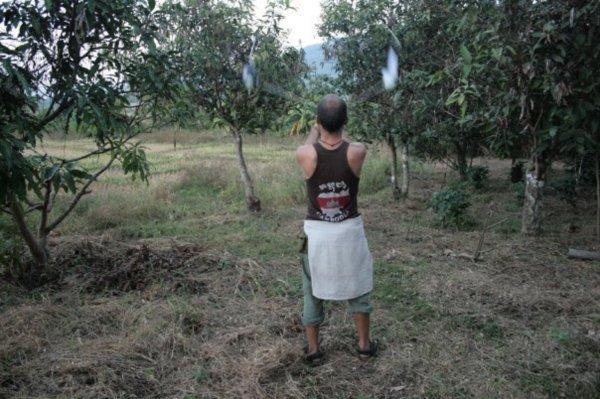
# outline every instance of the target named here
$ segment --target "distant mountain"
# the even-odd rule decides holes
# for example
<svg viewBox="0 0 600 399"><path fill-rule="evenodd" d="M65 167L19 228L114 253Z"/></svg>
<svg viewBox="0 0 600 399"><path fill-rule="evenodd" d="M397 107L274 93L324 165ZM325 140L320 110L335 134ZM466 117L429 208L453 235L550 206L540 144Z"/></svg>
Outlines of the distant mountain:
<svg viewBox="0 0 600 399"><path fill-rule="evenodd" d="M325 61L324 53L322 47L324 43L320 43L307 46L302 49L305 51L305 60L306 64L313 68L316 75L323 75L331 77L336 77L335 66L335 61Z"/></svg>

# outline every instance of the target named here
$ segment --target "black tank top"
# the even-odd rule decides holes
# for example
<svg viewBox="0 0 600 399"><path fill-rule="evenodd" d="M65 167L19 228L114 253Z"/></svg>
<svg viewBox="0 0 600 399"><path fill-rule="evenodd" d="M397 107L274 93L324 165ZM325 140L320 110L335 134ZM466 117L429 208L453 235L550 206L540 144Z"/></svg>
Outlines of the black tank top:
<svg viewBox="0 0 600 399"><path fill-rule="evenodd" d="M359 179L351 169L347 159L347 153L350 143L345 140L337 149L327 150L319 142L313 145L317 154L317 165L314 173L306 182L308 198L308 206L307 219L331 222L338 222L359 216L357 201Z"/></svg>

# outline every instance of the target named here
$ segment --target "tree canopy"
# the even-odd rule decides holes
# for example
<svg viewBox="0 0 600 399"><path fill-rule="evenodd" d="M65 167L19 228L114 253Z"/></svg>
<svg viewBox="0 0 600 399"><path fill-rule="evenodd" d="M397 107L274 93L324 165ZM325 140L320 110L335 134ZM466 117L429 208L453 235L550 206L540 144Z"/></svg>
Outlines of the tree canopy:
<svg viewBox="0 0 600 399"><path fill-rule="evenodd" d="M125 172L146 180L148 169L144 149L131 140L160 120L160 115L169 115L169 109L165 105L169 99L176 99L180 86L168 53L161 50L157 43L158 15L154 1L124 0L117 1L83 0L74 1L52 0L41 2L16 0L0 3L0 22L4 27L0 37L0 207L11 216L32 253L40 270L47 261L47 235L64 220L89 190L90 185L117 161ZM38 144L48 130L59 130L67 134L73 129L94 140L97 149L71 158L62 158L46 153ZM103 165L94 170L85 169L80 161L105 154ZM60 211L54 205L59 190L72 194L70 203ZM28 221L33 213L39 213L37 229L32 229Z"/></svg>
<svg viewBox="0 0 600 399"><path fill-rule="evenodd" d="M523 232L538 232L540 227L539 206L547 168L552 161L592 154L598 158L598 102L600 98L597 75L599 54L597 37L600 24L599 4L593 1L540 2L536 1L412 1L372 0L358 1L324 1L324 17L320 33L328 39L328 53L337 60L340 87L354 99L365 98L354 107L363 126L356 126L358 133L384 138L398 137L410 144L416 154L429 159L445 161L466 178L472 158L487 154L513 159L526 158L530 160L531 178L527 180L523 222ZM385 51L390 46L398 46L400 83L392 90L383 92L379 70L384 63Z"/></svg>
<svg viewBox="0 0 600 399"><path fill-rule="evenodd" d="M242 135L263 131L272 126L275 120L286 114L295 101L294 93L301 89L303 74L307 71L300 51L283 45L283 32L279 25L286 2L269 1L266 14L257 20L252 11L252 5L250 1L218 2L207 2L167 3L164 8L173 15L172 24L165 30L176 29L170 43L181 56L182 70L181 79L187 86L189 103L210 116L214 123L225 127L230 133L234 142L248 209L257 211L261 208L260 201L256 195L243 154Z"/></svg>

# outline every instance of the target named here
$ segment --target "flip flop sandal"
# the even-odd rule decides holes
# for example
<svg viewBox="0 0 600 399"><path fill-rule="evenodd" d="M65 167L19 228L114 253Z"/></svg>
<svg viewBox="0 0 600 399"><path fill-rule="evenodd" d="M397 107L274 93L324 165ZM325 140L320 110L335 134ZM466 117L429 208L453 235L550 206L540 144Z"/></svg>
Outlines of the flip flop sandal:
<svg viewBox="0 0 600 399"><path fill-rule="evenodd" d="M308 351L308 346L304 347L304 362L308 364L308 365L315 366L319 365L323 362L324 358L324 354L322 351L318 350L315 352L309 354Z"/></svg>
<svg viewBox="0 0 600 399"><path fill-rule="evenodd" d="M376 339L375 341L369 341L369 347L366 349L361 349L357 345L356 349L360 359L364 360L377 356L377 355L379 348L379 343Z"/></svg>

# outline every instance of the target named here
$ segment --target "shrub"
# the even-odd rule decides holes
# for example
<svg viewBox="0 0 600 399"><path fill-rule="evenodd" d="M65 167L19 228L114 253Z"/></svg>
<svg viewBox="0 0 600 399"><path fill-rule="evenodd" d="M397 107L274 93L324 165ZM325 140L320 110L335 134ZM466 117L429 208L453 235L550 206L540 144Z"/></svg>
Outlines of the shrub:
<svg viewBox="0 0 600 399"><path fill-rule="evenodd" d="M482 189L485 185L488 179L489 171L488 167L482 166L470 166L467 170L467 177L468 181L473 188L478 189Z"/></svg>
<svg viewBox="0 0 600 399"><path fill-rule="evenodd" d="M471 222L467 215L467 210L470 205L468 194L461 186L455 186L453 187L448 187L440 191L434 193L428 203L428 207L432 209L436 215L438 221L442 227L454 226L459 228L469 226Z"/></svg>
<svg viewBox="0 0 600 399"><path fill-rule="evenodd" d="M576 209L578 196L576 175L568 173L551 182L548 186L553 189L561 200L566 202Z"/></svg>

